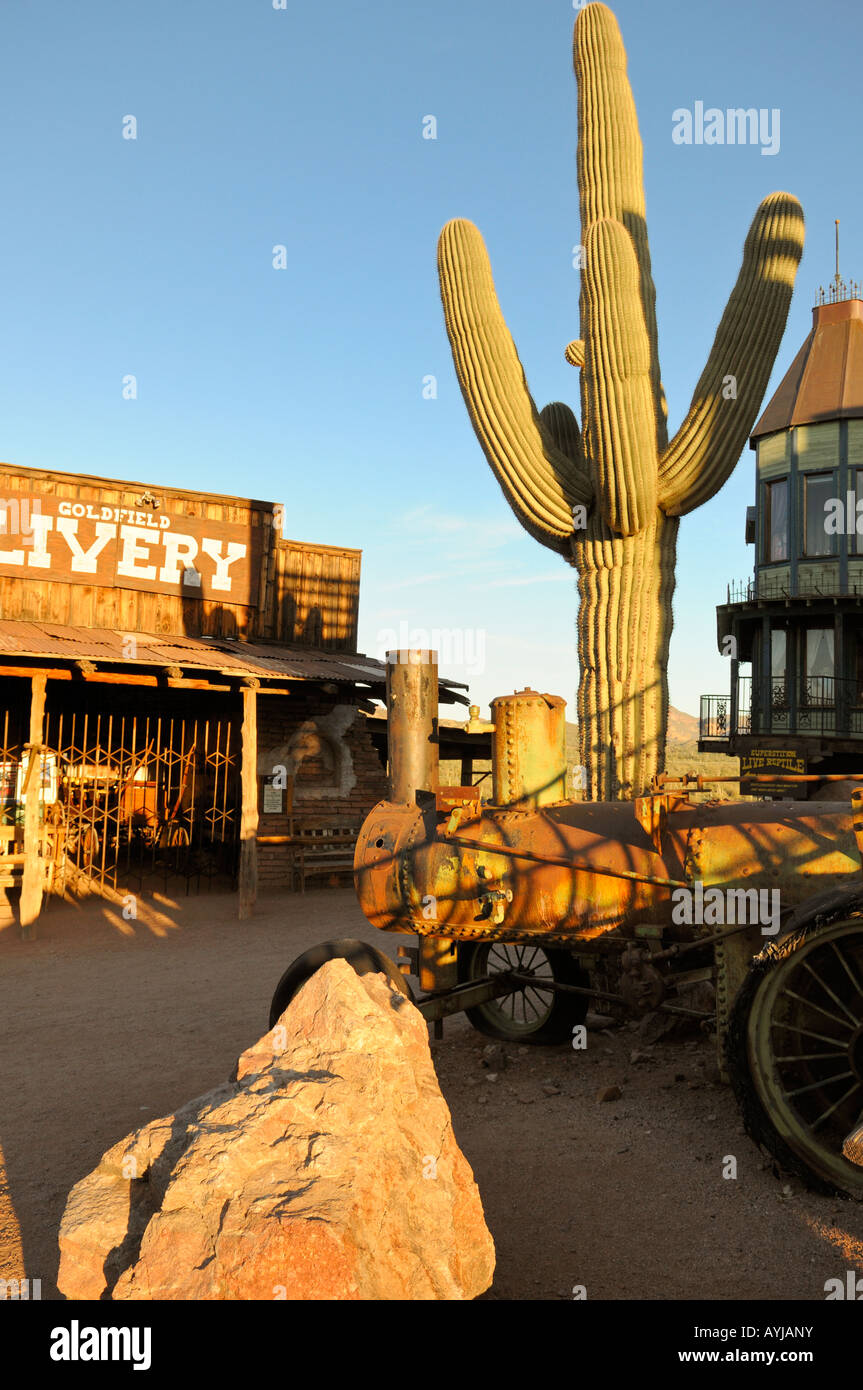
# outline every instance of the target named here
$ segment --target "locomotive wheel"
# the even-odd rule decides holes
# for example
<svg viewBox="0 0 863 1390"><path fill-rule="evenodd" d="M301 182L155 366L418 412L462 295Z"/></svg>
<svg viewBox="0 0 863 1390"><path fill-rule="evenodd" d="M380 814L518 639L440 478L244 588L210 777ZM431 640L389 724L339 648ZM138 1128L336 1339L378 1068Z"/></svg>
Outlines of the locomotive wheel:
<svg viewBox="0 0 863 1390"><path fill-rule="evenodd" d="M93 826L85 825L78 832L75 842L75 856L78 867L87 872L92 871L94 860L98 859L100 847L99 835Z"/></svg>
<svg viewBox="0 0 863 1390"><path fill-rule="evenodd" d="M775 1156L783 1167L820 1192L863 1199L863 1169L842 1157L843 1143L863 1112L863 917L816 928L811 925L764 949L754 962L733 1006L726 1042L727 1065L748 1134Z"/></svg>
<svg viewBox="0 0 863 1390"><path fill-rule="evenodd" d="M584 1021L588 1010L588 996L554 992L526 986L510 994L466 1010L467 1018L477 1030L487 1036L506 1041L549 1045L562 1043L571 1039L573 1028ZM505 971L532 972L540 979L556 980L563 983L588 987L589 977L568 951L549 949L528 943L483 942L458 946L459 981L469 981Z"/></svg>
<svg viewBox="0 0 863 1390"><path fill-rule="evenodd" d="M356 939L339 939L317 944L295 959L282 976L276 988L270 1008L269 1027L273 1028L291 1000L301 987L326 961L336 958L346 959L360 976L366 973L383 973L398 990L408 998L412 999L410 988L405 978L391 959L373 946Z"/></svg>
<svg viewBox="0 0 863 1390"><path fill-rule="evenodd" d="M164 839L169 861L175 870L181 873L187 861L190 844L190 839L188 831L184 825L175 823L168 826Z"/></svg>

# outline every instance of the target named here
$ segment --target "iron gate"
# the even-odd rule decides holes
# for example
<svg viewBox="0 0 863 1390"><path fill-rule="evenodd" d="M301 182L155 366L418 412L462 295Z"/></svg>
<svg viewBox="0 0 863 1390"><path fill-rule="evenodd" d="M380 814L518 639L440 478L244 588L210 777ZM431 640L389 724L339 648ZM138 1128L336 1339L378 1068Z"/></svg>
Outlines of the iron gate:
<svg viewBox="0 0 863 1390"><path fill-rule="evenodd" d="M146 880L161 879L166 887L172 877L184 880L186 892L221 879L225 886L235 886L239 848L240 741L236 719L228 715L203 719L155 713L49 710L46 716L43 783L46 788L43 815L54 860L54 883L58 891L77 876L117 891L143 886Z"/></svg>

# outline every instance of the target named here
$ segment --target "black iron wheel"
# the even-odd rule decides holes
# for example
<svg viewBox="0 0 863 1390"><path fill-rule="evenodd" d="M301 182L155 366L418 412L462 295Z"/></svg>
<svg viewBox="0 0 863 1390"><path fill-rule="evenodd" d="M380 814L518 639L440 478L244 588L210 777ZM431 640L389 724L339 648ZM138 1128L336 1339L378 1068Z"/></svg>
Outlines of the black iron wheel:
<svg viewBox="0 0 863 1390"><path fill-rule="evenodd" d="M466 1010L469 1021L481 1033L500 1040L541 1045L561 1044L571 1038L574 1027L584 1022L588 1008L588 996L555 992L535 986L525 986L510 994ZM530 943L481 942L458 946L459 981L477 980L493 974L511 970L534 975L538 981L552 980L585 988L589 987L589 977L568 951L552 949Z"/></svg>
<svg viewBox="0 0 863 1390"><path fill-rule="evenodd" d="M307 980L328 960L342 958L348 961L359 976L368 973L383 973L406 998L413 999L408 982L391 959L375 947L356 939L339 939L321 943L311 948L295 959L282 976L276 988L270 1008L269 1027L273 1028L293 997Z"/></svg>
<svg viewBox="0 0 863 1390"><path fill-rule="evenodd" d="M761 952L753 963L732 1010L726 1042L728 1068L748 1133L777 1158L781 1166L816 1190L863 1200L863 1169L842 1156L843 1143L863 1113L863 917L817 926L806 926Z"/></svg>

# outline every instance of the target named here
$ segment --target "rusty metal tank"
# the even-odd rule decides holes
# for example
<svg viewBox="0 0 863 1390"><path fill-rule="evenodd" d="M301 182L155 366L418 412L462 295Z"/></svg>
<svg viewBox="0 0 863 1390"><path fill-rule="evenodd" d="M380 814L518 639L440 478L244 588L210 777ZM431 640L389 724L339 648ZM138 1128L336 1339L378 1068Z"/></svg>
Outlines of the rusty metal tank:
<svg viewBox="0 0 863 1390"><path fill-rule="evenodd" d="M524 810L564 802L566 790L565 702L562 698L527 689L492 700L492 803Z"/></svg>
<svg viewBox="0 0 863 1390"><path fill-rule="evenodd" d="M362 909L371 924L384 930L469 940L586 940L652 922L683 938L693 934L689 923L675 921L675 889L780 890L783 908L793 908L821 887L853 882L860 873L860 858L848 803L768 802L693 804L684 793L662 792L626 803L585 803L565 801L564 701L528 689L493 702L493 802L484 804L476 787L439 787L430 700L434 698L434 682L418 678L422 663L412 658L411 718L390 718L390 768L396 795L375 807L362 827L355 853L355 884ZM390 688L396 691L407 677L403 671L390 673ZM408 785L402 772L412 769Z"/></svg>

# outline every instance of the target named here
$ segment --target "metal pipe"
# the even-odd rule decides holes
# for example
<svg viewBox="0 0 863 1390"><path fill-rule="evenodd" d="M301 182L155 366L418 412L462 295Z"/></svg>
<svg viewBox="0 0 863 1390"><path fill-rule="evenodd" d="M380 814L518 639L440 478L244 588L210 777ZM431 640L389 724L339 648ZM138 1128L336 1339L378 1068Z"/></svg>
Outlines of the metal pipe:
<svg viewBox="0 0 863 1390"><path fill-rule="evenodd" d="M415 803L417 791L435 792L439 784L439 750L437 725L438 689L438 653L423 649L402 649L387 653L386 689L388 720L388 751L391 802L402 804Z"/></svg>

